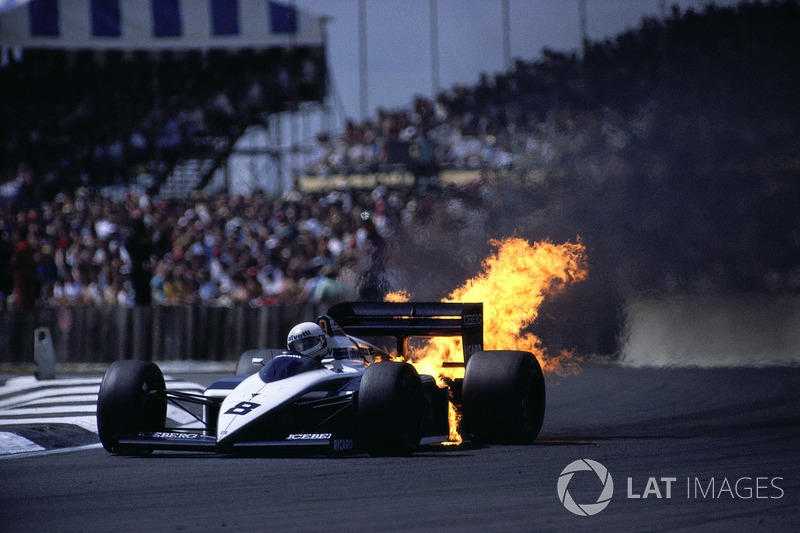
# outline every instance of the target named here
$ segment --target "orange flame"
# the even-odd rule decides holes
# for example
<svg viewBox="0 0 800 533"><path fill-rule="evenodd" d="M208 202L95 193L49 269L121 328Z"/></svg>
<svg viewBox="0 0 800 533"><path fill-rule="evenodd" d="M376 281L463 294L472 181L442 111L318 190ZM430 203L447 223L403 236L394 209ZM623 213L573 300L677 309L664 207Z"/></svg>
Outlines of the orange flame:
<svg viewBox="0 0 800 533"><path fill-rule="evenodd" d="M563 372L569 368L576 368L568 352L563 352L558 356L549 356L537 337L525 330L537 318L540 305L546 297L562 290L569 284L583 280L587 277L585 248L581 243L556 245L548 241L531 244L520 238L514 237L490 242L498 250L483 261L481 272L443 299L444 302L484 302L484 350L520 350L532 352L541 364L544 372ZM427 338L422 346L415 346L410 361L420 373L451 379L463 377L464 369L460 367L444 367L444 362L463 362L463 353L460 338ZM457 431L457 414L451 404L451 441L461 442ZM409 301L410 295L404 291L387 295L386 301Z"/></svg>

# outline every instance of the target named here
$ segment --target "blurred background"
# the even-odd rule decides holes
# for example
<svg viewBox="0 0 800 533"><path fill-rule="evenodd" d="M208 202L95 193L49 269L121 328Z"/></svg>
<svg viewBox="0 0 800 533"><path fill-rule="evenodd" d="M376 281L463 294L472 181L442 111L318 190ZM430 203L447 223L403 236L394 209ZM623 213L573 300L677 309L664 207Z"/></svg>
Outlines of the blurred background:
<svg viewBox="0 0 800 533"><path fill-rule="evenodd" d="M289 326L343 299L377 300L402 289L418 300L440 300L479 271L495 240L513 235L534 241L581 242L586 248L589 277L544 302L531 328L549 350L619 359L636 339L635 353L680 352L681 347L646 346L652 339L691 336L697 342L715 329L702 326L709 317L728 342L708 351L723 360L731 356L730 335L781 340L758 358L796 359L800 284L800 109L800 9L796 1L742 2L435 0L402 3L377 0L272 2L261 0L213 1L13 0L0 3L0 235L0 361L30 361L35 327L50 327L63 359L105 361L121 358L232 359L247 348L281 346Z"/></svg>

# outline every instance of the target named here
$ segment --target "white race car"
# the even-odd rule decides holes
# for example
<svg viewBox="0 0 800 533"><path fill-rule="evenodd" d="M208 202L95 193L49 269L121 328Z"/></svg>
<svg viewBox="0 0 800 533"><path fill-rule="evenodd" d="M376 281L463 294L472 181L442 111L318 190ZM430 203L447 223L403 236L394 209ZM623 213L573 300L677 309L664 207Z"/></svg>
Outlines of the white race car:
<svg viewBox="0 0 800 533"><path fill-rule="evenodd" d="M315 450L327 453L369 453L373 455L411 455L420 445L446 442L450 436L448 401L462 413L462 434L475 441L489 443L525 443L533 441L541 428L545 406L544 380L539 363L531 353L520 351L483 351L483 306L479 303L343 303L335 306L315 322L327 333L328 350L322 361L293 350L253 350L243 355L236 374L213 383L202 395L168 390L161 371L155 363L127 360L114 362L106 372L98 395L97 420L100 440L107 451L116 454L142 454L157 450L207 451L225 454L258 450L260 454L274 449ZM433 376L421 375L407 362L409 337L460 336L466 376L438 385ZM168 401L190 413L202 423L203 428L166 427ZM395 339L400 361L392 360L386 351L355 335Z"/></svg>

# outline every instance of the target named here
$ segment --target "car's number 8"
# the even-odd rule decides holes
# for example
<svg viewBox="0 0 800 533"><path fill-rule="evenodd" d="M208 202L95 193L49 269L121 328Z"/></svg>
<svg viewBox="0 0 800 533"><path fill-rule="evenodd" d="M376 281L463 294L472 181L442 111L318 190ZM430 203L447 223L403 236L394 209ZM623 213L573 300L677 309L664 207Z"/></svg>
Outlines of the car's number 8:
<svg viewBox="0 0 800 533"><path fill-rule="evenodd" d="M224 414L244 415L250 412L261 405L257 403L252 402L242 401L236 405L225 412Z"/></svg>

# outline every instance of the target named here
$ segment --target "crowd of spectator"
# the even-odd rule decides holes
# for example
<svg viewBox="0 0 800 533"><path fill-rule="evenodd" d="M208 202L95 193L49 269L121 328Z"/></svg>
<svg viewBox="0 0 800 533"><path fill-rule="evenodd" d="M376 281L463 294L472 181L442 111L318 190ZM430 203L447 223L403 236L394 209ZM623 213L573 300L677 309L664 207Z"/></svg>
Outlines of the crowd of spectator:
<svg viewBox="0 0 800 533"><path fill-rule="evenodd" d="M610 277L623 290L665 291L800 290L799 189L797 161L789 155L800 150L800 37L800 8L796 0L765 3L751 2L723 8L710 4L701 12L673 10L670 19L643 19L641 26L604 41L586 43L582 56L547 50L535 61L517 60L508 71L481 77L475 86L456 86L431 99L417 96L407 110L379 111L375 118L349 124L341 136L321 136L307 174L326 175L372 172L400 165L412 169L417 177L450 169L473 169L487 175L509 176L527 185L526 202L517 213L521 223L537 212L539 223L525 230L540 237L579 235L612 264Z"/></svg>
<svg viewBox="0 0 800 533"><path fill-rule="evenodd" d="M786 1L674 14L668 21L650 20L610 41L587 44L583 57L546 50L538 61L518 61L506 72L482 76L474 87L456 86L432 100L417 96L407 110L381 111L373 119L349 123L340 134L322 134L307 173L323 175L371 172L401 166L427 178L447 169L492 169L517 176L513 184L483 184L480 191L446 188L331 192L306 195L294 190L279 198L197 194L189 202L133 195L118 203L103 197L92 186L110 179L100 164L114 142L121 143L121 170L134 165L130 140L141 133L148 150L167 149L171 121L173 133L239 124L271 109L258 83L229 86L231 68L249 77L266 57L245 54L208 68L195 64L215 59L199 53L157 64L157 71L122 80L160 80L161 103L148 101L142 86L117 86L112 77L89 90L89 79L59 100L51 87L29 96L15 95L26 109L3 111L14 127L1 125L6 182L16 185L15 201L0 204L1 265L12 265L12 258L34 250L37 271L35 298L41 305L230 304L270 305L281 302L381 297L391 287L384 253L389 242L410 247L433 228L447 250L460 249L449 236L479 222L488 224L469 238L486 239L507 220L528 238L581 238L588 245L594 277L622 291L800 290L800 208L796 161L785 156L800 149L798 3ZM105 93L131 95L119 120L112 120ZM43 101L55 106L61 120L44 121ZM56 196L41 197L41 183L62 184ZM7 267L0 289L7 297L15 280ZM21 64L0 73L8 79ZM446 224L457 211L459 224ZM66 66L53 65L56 78Z"/></svg>
<svg viewBox="0 0 800 533"><path fill-rule="evenodd" d="M267 114L298 106L298 102L323 100L325 77L323 49L298 47L290 49L240 50L235 53L222 50L161 52L25 50L20 57L9 53L0 69L0 87L3 95L0 110L0 183L11 189L26 186L31 178L42 196L64 189L127 182L146 172L162 178L178 157L203 149L210 139L235 139L247 125L264 121Z"/></svg>
<svg viewBox="0 0 800 533"><path fill-rule="evenodd" d="M323 175L371 172L398 165L421 165L431 169L513 169L522 171L606 156L605 164L627 149L635 139L650 139L656 122L698 119L713 121L709 135L731 135L724 132L763 127L764 105L774 114L796 107L793 89L797 84L797 2L791 0L764 5L743 3L736 8L718 8L711 3L703 13L673 11L673 17L667 20L645 19L639 28L602 42L587 42L581 59L575 54L544 49L541 57L531 61L517 59L509 70L492 75L483 73L474 86L458 85L440 93L434 100L417 96L407 109L379 110L374 118L348 123L341 136L320 135L313 159L304 170L308 174ZM712 114L735 111L737 115L718 117Z"/></svg>
<svg viewBox="0 0 800 533"><path fill-rule="evenodd" d="M378 189L361 193L347 191L313 194L290 193L275 200L260 193L243 196L197 194L189 201L130 196L117 203L88 188L79 188L73 193L59 193L54 199L27 210L0 209L0 233L10 269L5 271L0 289L6 303L13 292L17 306L130 305L141 304L182 305L186 304L262 306L306 301L326 305L353 298L381 299L387 291L383 256L387 241L401 232L416 232L430 223L438 195L416 201L411 190ZM28 283L20 283L19 272L36 274ZM22 249L30 257L22 265ZM146 279L143 285L137 279L137 272Z"/></svg>

